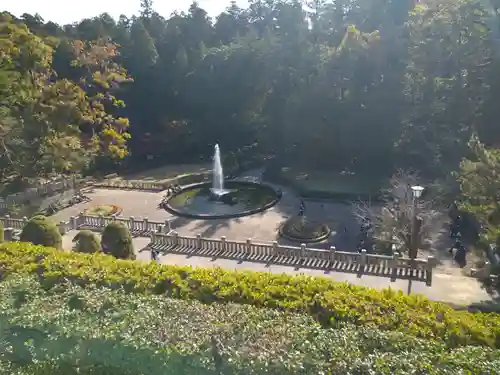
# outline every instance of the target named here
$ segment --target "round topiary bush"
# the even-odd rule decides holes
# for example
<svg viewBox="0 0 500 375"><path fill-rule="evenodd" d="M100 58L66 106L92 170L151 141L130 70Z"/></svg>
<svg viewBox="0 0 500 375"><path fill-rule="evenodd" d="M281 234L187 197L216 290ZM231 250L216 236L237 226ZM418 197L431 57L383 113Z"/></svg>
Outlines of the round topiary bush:
<svg viewBox="0 0 500 375"><path fill-rule="evenodd" d="M130 231L122 223L114 222L106 226L103 233L101 243L102 250L104 253L112 255L119 259L135 259L135 255Z"/></svg>
<svg viewBox="0 0 500 375"><path fill-rule="evenodd" d="M73 239L73 241L75 244L73 248L74 251L82 253L95 253L101 251L101 245L99 237L96 234L89 230L82 230L77 233Z"/></svg>
<svg viewBox="0 0 500 375"><path fill-rule="evenodd" d="M62 245L62 237L56 225L50 220L44 216L38 215L30 219L25 225L21 233L20 238L20 242L30 242L36 245L46 246L61 249Z"/></svg>

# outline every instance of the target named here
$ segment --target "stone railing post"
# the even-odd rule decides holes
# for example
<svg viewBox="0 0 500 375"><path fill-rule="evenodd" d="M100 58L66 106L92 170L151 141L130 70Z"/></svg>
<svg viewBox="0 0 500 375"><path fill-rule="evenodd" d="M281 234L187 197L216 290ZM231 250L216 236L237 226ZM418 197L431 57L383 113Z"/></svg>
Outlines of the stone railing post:
<svg viewBox="0 0 500 375"><path fill-rule="evenodd" d="M27 217L25 215L22 219L22 225L23 229L24 227L27 223L29 221Z"/></svg>
<svg viewBox="0 0 500 375"><path fill-rule="evenodd" d="M101 214L99 214L99 219L98 223L99 228L104 228L105 226L105 217Z"/></svg>
<svg viewBox="0 0 500 375"><path fill-rule="evenodd" d="M198 250L201 250L202 246L202 238L201 234L197 234L196 237L196 245Z"/></svg>
<svg viewBox="0 0 500 375"><path fill-rule="evenodd" d="M7 227L5 227L4 230L4 240L5 242L9 242L13 240L13 228Z"/></svg>
<svg viewBox="0 0 500 375"><path fill-rule="evenodd" d="M132 234L135 230L136 232L135 223L135 218L134 216L130 216L129 219L129 229Z"/></svg>
<svg viewBox="0 0 500 375"><path fill-rule="evenodd" d="M435 257L433 256L429 256L427 257L426 272L426 284L427 286L431 286L432 284L433 268L435 267L436 261Z"/></svg>
<svg viewBox="0 0 500 375"><path fill-rule="evenodd" d="M300 245L300 252L299 256L300 262L305 262L306 254L306 244L302 243Z"/></svg>
<svg viewBox="0 0 500 375"><path fill-rule="evenodd" d="M329 258L331 263L335 262L336 254L336 248L335 246L331 246L330 249L330 258Z"/></svg>
<svg viewBox="0 0 500 375"><path fill-rule="evenodd" d="M173 243L176 247L177 246L179 242L178 239L178 232L174 231L172 233L172 237Z"/></svg>
<svg viewBox="0 0 500 375"><path fill-rule="evenodd" d="M167 233L171 231L171 225L170 220L166 219L168 220L165 220L165 225L164 230L165 228L165 233Z"/></svg>
<svg viewBox="0 0 500 375"><path fill-rule="evenodd" d="M61 235L65 235L66 233L66 223L64 221L60 221L58 225L58 228L59 232Z"/></svg>
<svg viewBox="0 0 500 375"><path fill-rule="evenodd" d="M5 223L4 228L10 228L12 227L10 217L9 213L8 215L7 213L4 217L4 219Z"/></svg>
<svg viewBox="0 0 500 375"><path fill-rule="evenodd" d="M392 282L396 281L397 277L399 260L399 253L397 252L395 252L391 261L391 265L392 269L391 272L391 282Z"/></svg>
<svg viewBox="0 0 500 375"><path fill-rule="evenodd" d="M272 244L272 252L271 256L275 257L279 256L279 250L278 243L277 241L273 241Z"/></svg>
<svg viewBox="0 0 500 375"><path fill-rule="evenodd" d="M358 278L359 278L363 275L367 262L367 253L366 249L362 249L360 253L360 257L359 260L360 262L358 272Z"/></svg>
<svg viewBox="0 0 500 375"><path fill-rule="evenodd" d="M149 232L149 219L146 217L144 217L143 220L143 227L145 232Z"/></svg>
<svg viewBox="0 0 500 375"><path fill-rule="evenodd" d="M78 229L77 218L75 216L71 216L73 217L70 217L70 227L73 231L74 230Z"/></svg>
<svg viewBox="0 0 500 375"><path fill-rule="evenodd" d="M161 227L160 229L158 226L157 231L151 231L150 236L150 244L149 246L151 250L151 253L153 253L155 245L157 242L157 234L160 233L161 233Z"/></svg>
<svg viewBox="0 0 500 375"><path fill-rule="evenodd" d="M160 235L164 233L164 230L163 225L159 225L156 227L156 231L151 231L151 234L155 236L156 238L156 235Z"/></svg>
<svg viewBox="0 0 500 375"><path fill-rule="evenodd" d="M226 251L227 246L226 242L226 238L225 236L221 236L221 250L222 252Z"/></svg>
<svg viewBox="0 0 500 375"><path fill-rule="evenodd" d="M246 255L247 257L251 255L252 246L252 242L251 238L247 238L246 241L246 253L247 253Z"/></svg>

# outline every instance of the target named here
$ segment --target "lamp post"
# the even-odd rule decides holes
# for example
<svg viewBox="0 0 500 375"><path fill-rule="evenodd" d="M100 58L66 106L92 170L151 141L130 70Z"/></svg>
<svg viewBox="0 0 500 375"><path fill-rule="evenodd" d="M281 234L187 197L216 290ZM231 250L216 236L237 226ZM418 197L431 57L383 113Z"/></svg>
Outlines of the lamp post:
<svg viewBox="0 0 500 375"><path fill-rule="evenodd" d="M409 254L410 258L415 259L418 254L419 241L418 240L421 224L422 223L418 220L417 213L417 200L421 197L423 192L425 188L416 184L415 186L411 186L413 196L412 217L411 240L411 246Z"/></svg>

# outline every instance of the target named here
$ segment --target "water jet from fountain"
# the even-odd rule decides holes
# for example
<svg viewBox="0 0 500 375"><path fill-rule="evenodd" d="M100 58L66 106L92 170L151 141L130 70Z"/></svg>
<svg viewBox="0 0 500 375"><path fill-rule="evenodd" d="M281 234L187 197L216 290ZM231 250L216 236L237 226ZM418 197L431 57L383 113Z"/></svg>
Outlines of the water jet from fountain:
<svg viewBox="0 0 500 375"><path fill-rule="evenodd" d="M231 191L224 189L224 177L222 164L221 162L220 149L217 143L214 148L213 167L213 178L211 192L215 198L219 198L225 195Z"/></svg>

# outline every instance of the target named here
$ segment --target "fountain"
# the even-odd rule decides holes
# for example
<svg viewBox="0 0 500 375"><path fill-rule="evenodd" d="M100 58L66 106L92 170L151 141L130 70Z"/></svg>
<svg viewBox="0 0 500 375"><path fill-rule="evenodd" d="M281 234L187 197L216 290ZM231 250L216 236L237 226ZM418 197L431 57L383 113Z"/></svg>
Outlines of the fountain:
<svg viewBox="0 0 500 375"><path fill-rule="evenodd" d="M221 161L220 147L217 143L214 147L213 168L212 182L204 182L190 185L170 196L164 205L164 209L173 214L185 217L203 219L208 219L231 218L251 215L265 210L271 207L277 203L281 197L281 192L276 190L272 187L255 182L230 180L224 181L223 167Z"/></svg>
<svg viewBox="0 0 500 375"><path fill-rule="evenodd" d="M219 198L231 191L224 189L224 177L222 163L221 164L220 148L217 143L214 148L213 167L213 178L211 192L215 198Z"/></svg>

